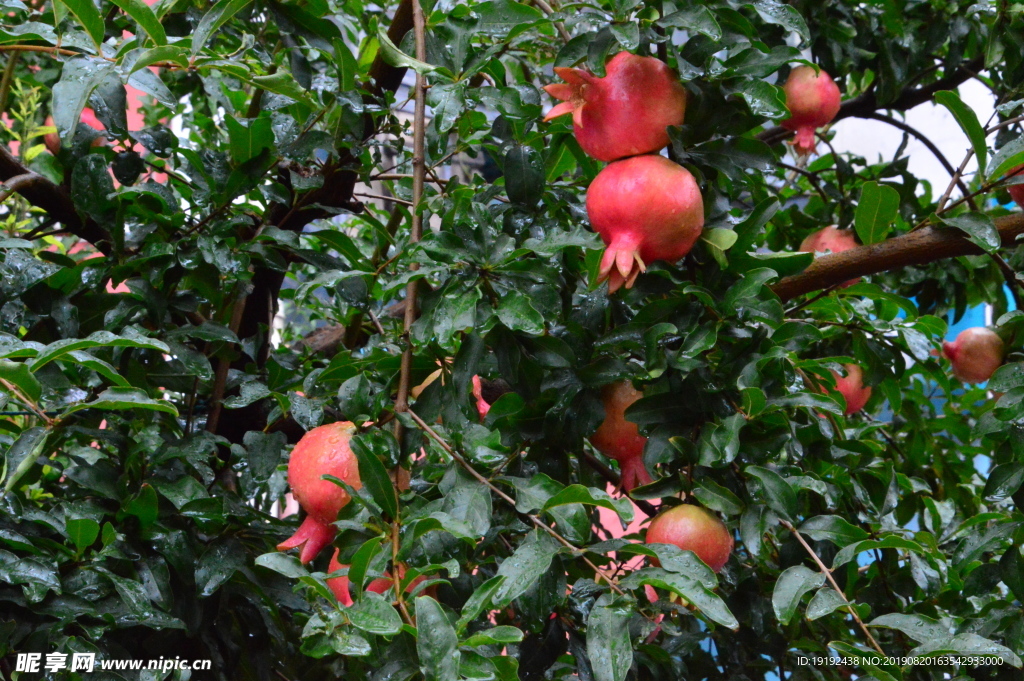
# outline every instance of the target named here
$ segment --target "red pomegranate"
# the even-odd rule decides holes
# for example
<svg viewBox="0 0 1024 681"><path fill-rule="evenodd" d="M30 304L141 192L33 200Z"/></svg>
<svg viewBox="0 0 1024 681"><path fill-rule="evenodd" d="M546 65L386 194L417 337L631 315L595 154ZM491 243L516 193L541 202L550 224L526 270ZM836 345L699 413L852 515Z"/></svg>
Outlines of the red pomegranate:
<svg viewBox="0 0 1024 681"><path fill-rule="evenodd" d="M981 383L987 381L1002 363L1005 353L1004 340L994 331L985 327L973 327L960 332L953 342L943 342L943 356L951 362L954 375L963 382L972 383Z"/></svg>
<svg viewBox="0 0 1024 681"><path fill-rule="evenodd" d="M845 397L846 405L845 415L850 415L863 409L870 398L872 391L872 387L863 385L863 372L860 366L853 364L844 365L846 376L842 376L836 372L832 372L836 382L836 390Z"/></svg>
<svg viewBox="0 0 1024 681"><path fill-rule="evenodd" d="M783 88L786 95L786 102L791 114L790 118L782 122L782 126L796 132L794 147L800 154L811 154L816 148L815 130L828 124L834 119L840 108L841 96L839 89L829 74L822 70L816 72L814 68L809 66L798 66L792 70Z"/></svg>
<svg viewBox="0 0 1024 681"><path fill-rule="evenodd" d="M361 488L357 459L349 444L356 427L350 422L339 422L315 428L305 434L293 449L288 466L288 481L294 496L308 515L295 534L276 548L283 550L300 547L300 561L305 564L316 557L322 549L333 541L336 531L333 524L339 512L350 500L349 494L341 486L320 477L328 473L357 489Z"/></svg>
<svg viewBox="0 0 1024 681"><path fill-rule="evenodd" d="M85 124L97 131L105 131L105 128L96 116L94 111L89 107L85 107L81 113L80 122ZM51 154L56 155L59 151L61 147L61 142L57 132L51 132L44 135L44 143L47 149ZM106 137L100 136L95 139L92 143L93 147L104 145L106 142ZM47 116L43 125L51 127L55 125L52 116Z"/></svg>
<svg viewBox="0 0 1024 681"><path fill-rule="evenodd" d="M691 551L717 573L722 569L730 557L734 544L733 536L723 522L713 513L696 505L684 504L672 508L657 515L651 522L647 530L646 544L669 544Z"/></svg>
<svg viewBox="0 0 1024 681"><path fill-rule="evenodd" d="M1015 184L1017 185L1012 185L1007 188L1013 200L1019 207L1024 208L1024 184ZM1024 172L1024 164L1011 170L1009 174L1011 176L1015 176L1023 172Z"/></svg>
<svg viewBox="0 0 1024 681"><path fill-rule="evenodd" d="M852 230L841 230L835 225L824 228L806 237L801 244L799 250L803 252L816 253L838 253L852 249L859 246ZM844 288L859 282L861 278L855 278L842 284L838 288Z"/></svg>
<svg viewBox="0 0 1024 681"><path fill-rule="evenodd" d="M643 396L628 380L606 385L602 390L602 399L605 411L605 419L590 438L591 443L603 454L617 461L621 471L621 485L624 490L628 491L639 485L649 484L652 480L644 465L642 455L647 438L641 435L636 424L627 420L624 415L625 410Z"/></svg>
<svg viewBox="0 0 1024 681"><path fill-rule="evenodd" d="M643 155L614 162L605 167L594 179L587 192L586 205L591 224L607 246L600 265L600 280L609 279L609 291L613 292L623 285L629 289L649 262L660 260L673 262L688 254L701 233L704 222L704 209L700 190L693 176L684 168L661 156Z"/></svg>
<svg viewBox="0 0 1024 681"><path fill-rule="evenodd" d="M327 579L327 584L339 602L345 606L351 606L353 602L351 594L351 583L347 576ZM374 579L367 585L366 590L382 594L394 586L394 582L389 573L385 573L384 577ZM331 559L328 569L329 573L345 568L338 560L339 550L336 549ZM419 584L424 581L425 577L421 575L413 580L406 588L406 592L410 592ZM404 575L404 568L400 568L400 580ZM425 590L430 591L430 587Z"/></svg>
<svg viewBox="0 0 1024 681"><path fill-rule="evenodd" d="M491 406L485 399L483 395L482 381L479 375L472 376L472 393L474 397L476 406L479 416L481 422L483 422Z"/></svg>
<svg viewBox="0 0 1024 681"><path fill-rule="evenodd" d="M543 120L548 121L561 115L572 114L574 133L582 149L592 157L605 162L629 156L659 151L669 143L667 127L683 123L686 104L686 90L665 63L653 57L641 57L623 51L611 58L606 65L606 76L601 78L581 69L557 67L553 70L567 83L547 85L544 90L562 102L550 110Z"/></svg>

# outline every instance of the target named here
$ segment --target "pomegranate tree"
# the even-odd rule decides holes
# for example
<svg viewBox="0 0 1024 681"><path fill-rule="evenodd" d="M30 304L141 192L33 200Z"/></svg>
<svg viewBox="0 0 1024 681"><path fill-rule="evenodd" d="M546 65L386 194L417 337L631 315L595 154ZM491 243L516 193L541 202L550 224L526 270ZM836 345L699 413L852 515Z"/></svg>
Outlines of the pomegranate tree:
<svg viewBox="0 0 1024 681"><path fill-rule="evenodd" d="M969 383L981 383L987 381L1002 363L1005 353L1004 340L994 331L985 327L973 327L960 332L953 342L946 341L943 345L943 356L951 362L953 373L961 381Z"/></svg>
<svg viewBox="0 0 1024 681"><path fill-rule="evenodd" d="M611 161L625 157L657 151L669 144L667 127L683 124L686 102L686 90L665 63L653 57L641 57L623 51L611 58L606 65L606 76L602 78L581 69L557 67L553 71L567 82L545 86L547 93L564 102L551 109L545 117L545 121L567 114L572 114L575 137L583 150L600 161Z"/></svg>
<svg viewBox="0 0 1024 681"><path fill-rule="evenodd" d="M652 480L643 463L643 450L648 438L641 435L636 424L625 419L624 411L643 395L628 380L604 386L602 390L602 399L605 412L605 419L589 440L603 454L617 461L621 471L621 485L624 490L628 491L637 486L650 483Z"/></svg>
<svg viewBox="0 0 1024 681"><path fill-rule="evenodd" d="M798 66L792 70L783 88L786 96L786 104L792 116L782 122L782 126L795 132L794 148L801 154L811 154L816 148L815 130L828 124L834 119L840 108L841 96L839 89L829 74L822 70L817 71L811 66Z"/></svg>
<svg viewBox="0 0 1024 681"><path fill-rule="evenodd" d="M844 398L846 402L845 414L850 415L863 409L872 394L872 388L863 384L863 372L860 366L853 364L847 364L843 366L847 374L843 376L836 372L832 371L836 384L836 389Z"/></svg>
<svg viewBox="0 0 1024 681"><path fill-rule="evenodd" d="M686 169L661 156L642 155L611 163L596 176L587 192L586 205L591 224L607 246L600 265L599 280L609 279L609 291L613 292L623 285L629 289L649 262L660 260L673 262L687 255L700 235L704 222L704 207L700 190L694 178Z"/></svg>
<svg viewBox="0 0 1024 681"><path fill-rule="evenodd" d="M277 546L280 551L300 547L300 561L305 564L315 558L323 548L333 541L337 530L333 525L339 512L351 499L345 488L321 477L326 474L336 477L357 490L361 487L357 459L350 447L350 441L356 427L351 422L339 422L315 428L306 433L293 449L288 466L288 483L296 500L308 515L294 535Z"/></svg>
<svg viewBox="0 0 1024 681"><path fill-rule="evenodd" d="M813 253L838 253L852 249L859 246L856 240L853 230L845 229L839 229L837 225L832 225L815 232L804 239L800 246L799 251ZM860 278L856 278L840 284L840 288L844 288L859 282Z"/></svg>
<svg viewBox="0 0 1024 681"><path fill-rule="evenodd" d="M657 515L651 522L647 530L646 544L669 544L691 551L717 573L724 567L730 557L734 544L733 536L722 520L706 509L691 504L683 504L672 508Z"/></svg>

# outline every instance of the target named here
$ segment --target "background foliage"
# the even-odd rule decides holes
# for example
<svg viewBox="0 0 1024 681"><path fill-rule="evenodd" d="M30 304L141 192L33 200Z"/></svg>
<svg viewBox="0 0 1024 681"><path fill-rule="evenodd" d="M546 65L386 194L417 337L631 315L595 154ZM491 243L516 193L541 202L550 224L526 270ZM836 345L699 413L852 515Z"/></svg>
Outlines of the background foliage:
<svg viewBox="0 0 1024 681"><path fill-rule="evenodd" d="M1015 2L766 0L425 3L424 60L417 60L412 5L355 0L3 1L0 174L6 183L0 256L0 434L5 452L0 537L0 669L11 678L15 653L93 651L106 658L210 658L217 678L486 679L861 679L1019 678L1024 636L1022 364L1009 363L984 390L958 384L933 355L949 318L985 301L1001 316L1022 259L1017 247L1000 248L1002 175L1022 161L1022 17ZM593 284L602 245L586 226L584 190L600 167L578 148L565 119L539 125L553 65L584 65L600 74L606 57L622 49L660 56L679 72L691 94L685 125L674 131L671 152L701 183L707 215L705 239L678 267L655 263L632 290L611 296ZM846 101L839 118L893 114L930 100L950 108L968 134L982 170L962 178L974 203L913 177L901 146L883 161L824 151L801 168L786 154L781 78L809 57L837 78ZM411 467L409 490L369 484L341 514L337 544L351 580L361 584L400 563L435 588L397 598L364 594L346 609L326 589L327 554L306 568L273 547L293 531L298 517L277 520L289 448L306 429L341 419L367 424L356 444L365 471ZM812 256L792 253L806 235L827 225L853 226L864 243L881 242L926 224L962 230L986 251L899 269L821 296L782 300L771 285L807 266ZM660 569L633 558L649 551L594 524L598 507L641 516L682 491L720 514L739 537L734 557L717 577L687 554L662 553ZM644 458L657 479L636 507L607 496L603 462L584 442L601 420L600 385L633 379L648 395L629 412L650 439ZM399 83L410 66L429 82L423 240L413 244L410 90ZM1004 664L963 668L881 665L800 666L799 656L872 654L872 639L888 654L992 654ZM413 386L440 366L444 373L413 402L413 411L440 436L436 441L407 413L393 419L406 339L400 307L413 281L421 306L410 332ZM866 412L845 418L828 369L858 361L875 391ZM954 92L969 77L985 82L1000 105L993 121L979 121ZM510 385L480 424L469 389L476 374ZM501 170L442 180L454 158L488 159ZM145 128L129 130L125 84L145 94ZM355 194L376 177L394 198L390 212ZM858 625L811 555L819 556L873 639ZM78 117L87 104L105 126L105 144ZM62 147L54 156L42 142L55 129Z"/></svg>

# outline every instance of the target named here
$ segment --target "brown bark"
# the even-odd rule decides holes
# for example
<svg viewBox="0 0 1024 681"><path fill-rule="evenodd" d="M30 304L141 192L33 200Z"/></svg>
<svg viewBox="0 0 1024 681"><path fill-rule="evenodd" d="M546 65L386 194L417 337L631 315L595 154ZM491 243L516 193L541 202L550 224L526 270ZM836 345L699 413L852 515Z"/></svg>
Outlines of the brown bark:
<svg viewBox="0 0 1024 681"><path fill-rule="evenodd" d="M960 231L949 228L926 227L879 243L863 246L843 252L819 257L803 272L784 278L770 288L784 301L855 278L912 265L919 265L957 256L979 254L983 251L969 241ZM1024 233L1024 213L1015 213L995 219L995 224L1000 234L1003 247L1017 246L1017 237Z"/></svg>

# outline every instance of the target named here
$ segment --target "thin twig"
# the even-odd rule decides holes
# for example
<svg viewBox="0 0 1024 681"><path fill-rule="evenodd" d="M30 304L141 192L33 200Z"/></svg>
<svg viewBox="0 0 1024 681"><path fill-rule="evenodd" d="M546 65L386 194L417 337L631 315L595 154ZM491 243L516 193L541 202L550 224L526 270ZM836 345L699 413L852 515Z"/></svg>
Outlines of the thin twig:
<svg viewBox="0 0 1024 681"><path fill-rule="evenodd" d="M5 379L0 379L0 384L18 399L27 406L47 424L47 426L52 427L54 422L36 403L25 395L14 385Z"/></svg>
<svg viewBox="0 0 1024 681"><path fill-rule="evenodd" d="M534 0L534 2L543 12L549 16L554 14L557 11L545 0ZM571 40L571 36L561 21L556 21L554 24L560 35L565 42L569 42Z"/></svg>
<svg viewBox="0 0 1024 681"><path fill-rule="evenodd" d="M6 113L10 91L17 63L20 57L19 53L13 52L8 58L0 85L0 114Z"/></svg>
<svg viewBox="0 0 1024 681"><path fill-rule="evenodd" d="M426 79L424 74L418 72L416 76L413 130L413 153L412 212L409 245L419 242L422 232L422 215L421 208L426 170L425 159ZM410 334L410 330L416 319L417 309L418 280L414 278L406 286L406 305L403 322L403 340L405 346L401 359L398 390L395 403L395 413L401 413L408 410L408 402L411 385L413 350ZM421 61L426 61L425 20L420 0L412 0L416 56ZM401 420L395 419L395 437L400 440L402 429ZM410 271L419 269L418 263L410 263Z"/></svg>
<svg viewBox="0 0 1024 681"><path fill-rule="evenodd" d="M227 377L231 362L227 357L221 357L218 361L210 403L211 407L206 426L207 432L216 433L223 406L222 402L226 386ZM236 298L233 305L229 327L233 334L237 334L241 323L241 318L246 306L247 293L240 293Z"/></svg>
<svg viewBox="0 0 1024 681"><path fill-rule="evenodd" d="M374 199L397 203L411 207L415 206L415 201L410 201L391 196L387 196L378 194L359 192L353 192L353 196L358 196L364 198Z"/></svg>
<svg viewBox="0 0 1024 681"><path fill-rule="evenodd" d="M406 412L428 436L432 439L465 470L478 481L486 486L495 494L513 508L515 508L515 501L503 491L472 467L473 466L412 410L407 408ZM544 531L565 547L570 549L609 584L610 588L618 594L623 595L624 591L619 587L614 577L588 559L583 550L574 545L536 516L528 513L522 513L536 528Z"/></svg>
<svg viewBox="0 0 1024 681"><path fill-rule="evenodd" d="M781 524L794 534L798 541L812 558L834 590L838 593L845 603L850 614L868 639L871 645L883 657L885 653L859 616L856 611L834 579L830 570L825 565L799 532L791 523L785 520L780 520Z"/></svg>

